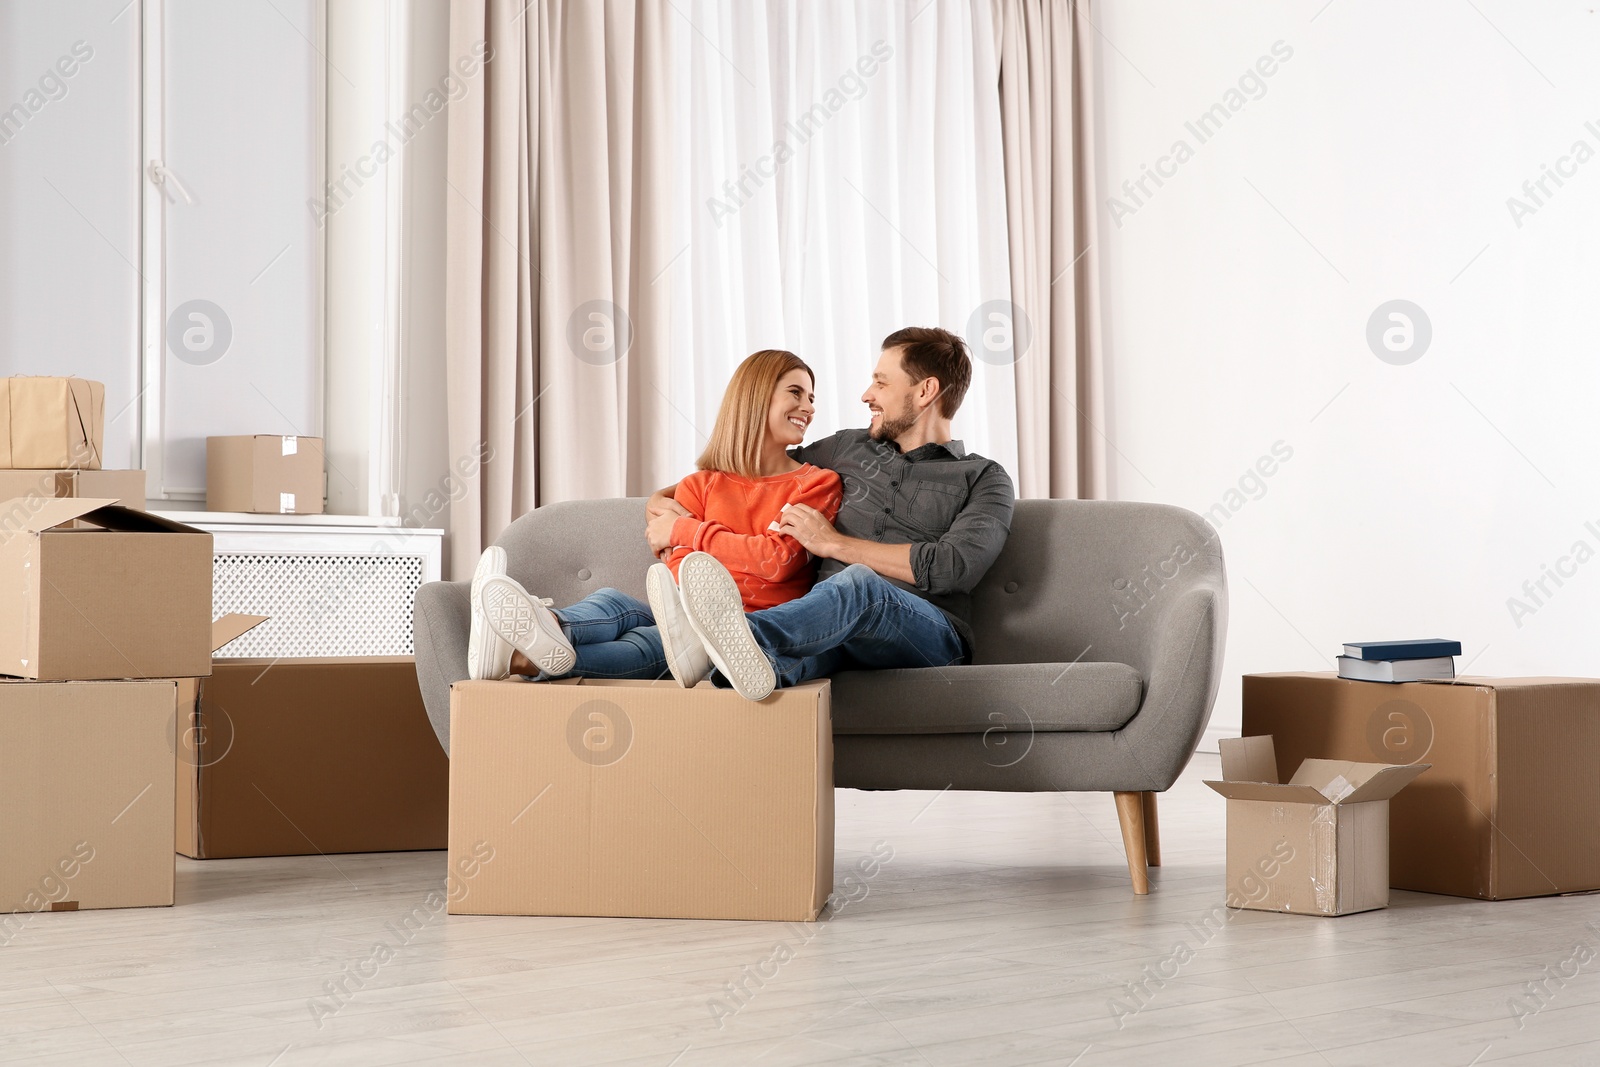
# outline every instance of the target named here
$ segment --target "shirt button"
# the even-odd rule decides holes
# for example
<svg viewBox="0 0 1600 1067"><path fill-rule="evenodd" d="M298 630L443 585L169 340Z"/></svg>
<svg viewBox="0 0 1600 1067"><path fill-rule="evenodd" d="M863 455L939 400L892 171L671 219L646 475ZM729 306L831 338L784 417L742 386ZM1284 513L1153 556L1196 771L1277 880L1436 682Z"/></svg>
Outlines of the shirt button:
<svg viewBox="0 0 1600 1067"><path fill-rule="evenodd" d="M890 486L893 488L898 486L900 484L898 480L894 480L890 482Z"/></svg>
<svg viewBox="0 0 1600 1067"><path fill-rule="evenodd" d="M886 507L883 509L885 514L889 514L893 512L891 507Z"/></svg>

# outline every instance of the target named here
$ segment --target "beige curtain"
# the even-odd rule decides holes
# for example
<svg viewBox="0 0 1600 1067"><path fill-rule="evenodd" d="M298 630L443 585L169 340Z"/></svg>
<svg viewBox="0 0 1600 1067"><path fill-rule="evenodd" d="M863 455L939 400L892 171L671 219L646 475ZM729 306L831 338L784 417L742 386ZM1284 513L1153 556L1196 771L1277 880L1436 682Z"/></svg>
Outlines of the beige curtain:
<svg viewBox="0 0 1600 1067"><path fill-rule="evenodd" d="M1019 496L1101 499L1106 495L1105 417L1097 284L1098 275L1091 128L1093 109L1092 26L1088 0L994 0L1000 63L1000 97L1013 303L1027 315L1033 329L1031 345L1016 361Z"/></svg>
<svg viewBox="0 0 1600 1067"><path fill-rule="evenodd" d="M452 461L467 490L451 506L449 558L452 576L470 575L478 553L518 515L553 500L642 494L667 482L664 386L670 317L665 288L651 285L675 252L667 247L670 177L666 31L661 4L631 0L451 0L450 55L459 58L480 49L487 56L480 87L451 103L448 134L446 345L448 426Z"/></svg>

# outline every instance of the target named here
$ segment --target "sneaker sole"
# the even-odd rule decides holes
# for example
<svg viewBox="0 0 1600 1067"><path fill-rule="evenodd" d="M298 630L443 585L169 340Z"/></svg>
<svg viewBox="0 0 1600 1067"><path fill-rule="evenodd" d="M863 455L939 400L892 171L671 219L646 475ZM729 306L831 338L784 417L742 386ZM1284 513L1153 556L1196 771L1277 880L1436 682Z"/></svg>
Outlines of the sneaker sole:
<svg viewBox="0 0 1600 1067"><path fill-rule="evenodd" d="M502 576L494 576L484 582L481 600L484 613L493 631L536 666L552 675L564 675L574 667L575 656L548 609L539 604L512 580Z"/></svg>
<svg viewBox="0 0 1600 1067"><path fill-rule="evenodd" d="M764 700L775 689L776 679L770 662L750 632L736 583L720 563L703 553L693 553L680 564L679 581L682 603L691 626L700 636L711 659L740 695L752 701Z"/></svg>
<svg viewBox="0 0 1600 1067"><path fill-rule="evenodd" d="M492 629L481 611L481 587L486 578L506 572L507 558L505 550L498 546L490 546L481 556L472 580L472 600L468 655L468 678L474 680L497 680L505 678L509 671L510 648Z"/></svg>
<svg viewBox="0 0 1600 1067"><path fill-rule="evenodd" d="M681 688L691 688L704 678L708 671L697 669L692 654L681 647L678 641L677 627L671 624L675 620L691 630L690 639L696 639L679 603L677 587L669 568L662 564L654 564L647 573L646 584L647 598L662 641L664 653L670 673Z"/></svg>

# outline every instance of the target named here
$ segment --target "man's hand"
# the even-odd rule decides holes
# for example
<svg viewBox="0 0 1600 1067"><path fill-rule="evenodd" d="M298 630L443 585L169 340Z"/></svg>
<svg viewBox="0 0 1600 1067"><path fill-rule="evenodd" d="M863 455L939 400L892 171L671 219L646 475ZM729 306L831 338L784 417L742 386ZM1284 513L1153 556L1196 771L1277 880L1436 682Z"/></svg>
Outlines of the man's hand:
<svg viewBox="0 0 1600 1067"><path fill-rule="evenodd" d="M647 521L646 534L648 543L653 554L664 561L674 547L672 536L673 527L679 516L689 514L669 498L668 503L679 509L677 513L666 511L652 517Z"/></svg>
<svg viewBox="0 0 1600 1067"><path fill-rule="evenodd" d="M792 537L814 556L825 558L834 558L845 539L820 511L808 505L796 503L789 506L780 519L779 532Z"/></svg>
<svg viewBox="0 0 1600 1067"><path fill-rule="evenodd" d="M647 523L663 515L671 515L675 517L692 517L690 512L665 490L661 490L652 495L647 502L646 509Z"/></svg>

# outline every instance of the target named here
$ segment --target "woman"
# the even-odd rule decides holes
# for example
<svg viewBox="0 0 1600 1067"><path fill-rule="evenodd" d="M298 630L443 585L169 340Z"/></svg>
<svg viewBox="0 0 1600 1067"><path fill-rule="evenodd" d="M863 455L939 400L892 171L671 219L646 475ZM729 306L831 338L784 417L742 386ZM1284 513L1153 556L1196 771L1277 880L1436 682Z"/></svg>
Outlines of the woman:
<svg viewBox="0 0 1600 1067"><path fill-rule="evenodd" d="M769 607L802 596L814 582L815 564L797 540L777 532L777 521L786 506L803 502L833 520L842 501L838 474L791 459L786 450L801 443L814 413L814 375L806 364L787 350L762 350L743 360L727 387L710 440L693 473L679 482L676 498L690 516L663 515L649 521L646 540L661 561L646 574L648 605L615 589L601 589L567 608L554 609L505 574L505 550L494 546L484 552L473 580L469 675L473 679L524 675L545 679L576 675L598 678L660 678L668 665L681 686L691 686L708 674L712 666L678 607L676 577L681 560L696 550L714 555L734 577L747 612Z"/></svg>

